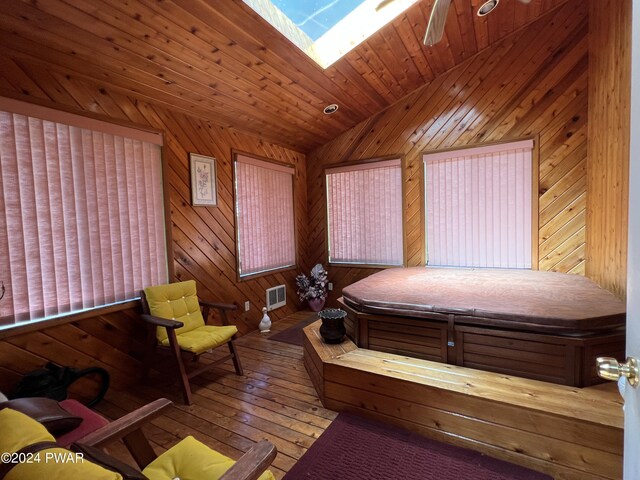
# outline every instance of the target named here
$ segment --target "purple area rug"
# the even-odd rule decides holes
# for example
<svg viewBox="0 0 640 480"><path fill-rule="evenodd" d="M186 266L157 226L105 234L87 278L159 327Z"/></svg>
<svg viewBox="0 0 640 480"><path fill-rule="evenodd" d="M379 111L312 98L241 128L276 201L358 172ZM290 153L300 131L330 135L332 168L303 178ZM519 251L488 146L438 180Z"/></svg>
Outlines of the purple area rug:
<svg viewBox="0 0 640 480"><path fill-rule="evenodd" d="M319 319L318 318L317 313L313 313L307 318L281 332L272 335L267 339L300 346L303 346L303 328Z"/></svg>
<svg viewBox="0 0 640 480"><path fill-rule="evenodd" d="M368 480L391 479L414 480L552 480L552 477L466 449L444 444L405 430L346 413L341 413L285 476L283 480Z"/></svg>

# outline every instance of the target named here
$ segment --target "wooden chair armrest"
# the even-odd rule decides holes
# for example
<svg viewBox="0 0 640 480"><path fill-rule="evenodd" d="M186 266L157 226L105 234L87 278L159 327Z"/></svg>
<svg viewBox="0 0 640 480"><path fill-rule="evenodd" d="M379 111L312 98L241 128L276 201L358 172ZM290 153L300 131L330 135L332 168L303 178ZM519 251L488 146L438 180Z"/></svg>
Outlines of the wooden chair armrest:
<svg viewBox="0 0 640 480"><path fill-rule="evenodd" d="M87 445L99 448L124 437L139 429L145 424L162 414L166 409L172 405L171 401L165 398L160 398L119 418L78 440L77 442Z"/></svg>
<svg viewBox="0 0 640 480"><path fill-rule="evenodd" d="M207 306L211 308L215 308L223 310L236 310L237 306L233 304L230 304L211 302L203 300L199 300L200 305L205 306Z"/></svg>
<svg viewBox="0 0 640 480"><path fill-rule="evenodd" d="M277 451L276 446L266 440L262 440L255 445L248 451L228 470L218 480L257 480L260 475L266 470L276 457Z"/></svg>
<svg viewBox="0 0 640 480"><path fill-rule="evenodd" d="M162 318L147 314L142 314L141 317L145 322L161 327L163 327L171 329L175 329L183 327L185 325L181 322L176 320Z"/></svg>
<svg viewBox="0 0 640 480"><path fill-rule="evenodd" d="M226 313L228 310L232 311L237 309L236 305L219 303L200 300L198 301L203 308L203 316L205 323L209 324L209 309L214 308L219 310L222 324L226 326L230 324Z"/></svg>

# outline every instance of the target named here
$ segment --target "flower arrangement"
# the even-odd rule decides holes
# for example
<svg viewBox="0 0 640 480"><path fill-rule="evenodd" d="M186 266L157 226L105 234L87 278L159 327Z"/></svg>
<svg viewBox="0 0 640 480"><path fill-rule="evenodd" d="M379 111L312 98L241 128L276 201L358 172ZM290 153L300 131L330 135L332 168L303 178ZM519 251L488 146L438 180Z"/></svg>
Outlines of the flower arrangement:
<svg viewBox="0 0 640 480"><path fill-rule="evenodd" d="M317 264L312 269L309 278L305 274L301 274L296 277L297 293L301 301L322 298L326 297L327 293L328 276L326 271L321 264Z"/></svg>

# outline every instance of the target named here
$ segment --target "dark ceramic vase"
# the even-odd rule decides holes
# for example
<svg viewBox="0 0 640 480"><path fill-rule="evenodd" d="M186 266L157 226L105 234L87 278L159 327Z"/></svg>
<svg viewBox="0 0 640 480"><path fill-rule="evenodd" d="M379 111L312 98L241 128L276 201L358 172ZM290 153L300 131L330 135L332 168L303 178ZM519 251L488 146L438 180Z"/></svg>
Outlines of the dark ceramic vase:
<svg viewBox="0 0 640 480"><path fill-rule="evenodd" d="M319 331L321 336L326 343L333 344L340 343L343 341L346 331L344 324L344 320L348 313L344 310L331 308L320 311L317 315L322 319L322 324Z"/></svg>

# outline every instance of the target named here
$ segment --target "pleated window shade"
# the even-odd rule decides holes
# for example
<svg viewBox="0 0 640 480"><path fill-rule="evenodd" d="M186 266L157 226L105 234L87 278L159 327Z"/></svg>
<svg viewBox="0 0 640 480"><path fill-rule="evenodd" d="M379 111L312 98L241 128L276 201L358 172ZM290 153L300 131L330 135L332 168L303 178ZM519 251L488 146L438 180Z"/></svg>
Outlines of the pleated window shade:
<svg viewBox="0 0 640 480"><path fill-rule="evenodd" d="M329 252L329 262L337 263L383 265L403 265L402 171L400 159L382 161L326 169L326 188Z"/></svg>
<svg viewBox="0 0 640 480"><path fill-rule="evenodd" d="M295 233L293 189L294 168L238 154L235 161L236 219L238 254L238 265L240 278L246 276L296 265Z"/></svg>
<svg viewBox="0 0 640 480"><path fill-rule="evenodd" d="M34 110L38 117L12 111L0 111L0 278L7 291L0 303L0 324L2 328L29 321L37 321L137 298L142 287L166 282L168 278L161 167L161 147L155 141L161 141L161 136L114 125L114 131L138 133L154 141L142 140L108 132L110 124L34 106L14 110ZM92 125L91 129L45 119L49 116L72 119L71 123ZM0 109L8 105L0 100Z"/></svg>
<svg viewBox="0 0 640 480"><path fill-rule="evenodd" d="M532 240L532 158L533 140L424 155L425 169L427 258L429 265L444 266L513 268L531 268Z"/></svg>

